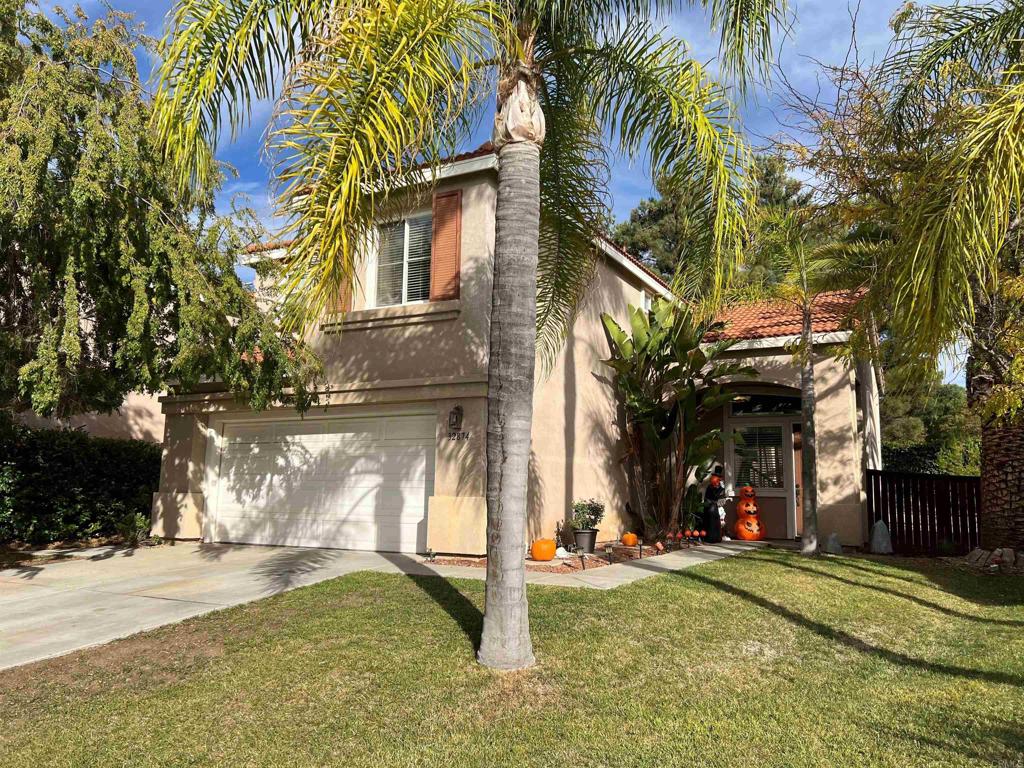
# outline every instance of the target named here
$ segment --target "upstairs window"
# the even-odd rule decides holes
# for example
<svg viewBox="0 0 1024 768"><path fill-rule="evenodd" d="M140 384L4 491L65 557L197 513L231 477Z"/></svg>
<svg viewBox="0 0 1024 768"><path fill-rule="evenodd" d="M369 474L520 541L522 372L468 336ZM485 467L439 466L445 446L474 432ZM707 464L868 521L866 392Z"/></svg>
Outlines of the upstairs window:
<svg viewBox="0 0 1024 768"><path fill-rule="evenodd" d="M429 301L430 297L433 218L431 213L425 213L378 226L379 244L376 268L375 305L380 307Z"/></svg>

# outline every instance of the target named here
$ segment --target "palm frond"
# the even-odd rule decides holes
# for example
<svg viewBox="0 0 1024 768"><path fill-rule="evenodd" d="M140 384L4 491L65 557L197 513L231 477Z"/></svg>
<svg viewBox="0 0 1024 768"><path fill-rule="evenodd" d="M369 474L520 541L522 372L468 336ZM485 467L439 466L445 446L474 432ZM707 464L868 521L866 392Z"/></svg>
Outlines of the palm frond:
<svg viewBox="0 0 1024 768"><path fill-rule="evenodd" d="M784 26L788 12L788 3L784 0L700 0L700 5L709 13L712 28L720 32L719 51L723 72L736 80L742 91L746 86L751 76L756 74L766 79L769 75L774 47L774 35L776 28Z"/></svg>
<svg viewBox="0 0 1024 768"><path fill-rule="evenodd" d="M908 203L898 228L901 257L896 275L894 311L898 329L906 338L913 339L920 351L936 354L974 320L973 286L992 289L998 277L998 257L1024 192L1024 67L1013 68L1011 81L995 86L982 104L969 111L963 132L947 152L932 160L908 195Z"/></svg>
<svg viewBox="0 0 1024 768"><path fill-rule="evenodd" d="M311 41L289 78L277 123L269 141L274 156L279 207L290 217L283 233L290 241L284 285L285 313L289 327L302 328L322 313L345 283L354 280L355 266L375 222L392 205L410 202L416 181L434 179L441 160L455 150L479 101L483 62L492 56L492 41L504 34L499 6L486 0L379 0L354 13L336 14L320 35Z"/></svg>
<svg viewBox="0 0 1024 768"><path fill-rule="evenodd" d="M700 64L690 58L685 42L664 35L644 23L628 23L619 29L611 29L605 42L579 52L574 61L575 76L586 81L591 90L594 116L617 144L619 152L632 159L645 158L653 177L660 177L666 185L677 184L700 188L703 192L696 206L707 222L713 238L713 293L719 293L740 258L745 207L752 196L748 169L752 161L745 143L735 129L732 107L722 87L715 83Z"/></svg>
<svg viewBox="0 0 1024 768"><path fill-rule="evenodd" d="M538 306L537 319L538 347L542 367L549 367L554 360L580 309L594 273L596 252L595 234L600 232L610 210L608 198L608 169L599 129L580 102L582 94L575 93L565 79L554 77L542 89L541 100L547 123L547 133L541 160L541 223L538 271Z"/></svg>
<svg viewBox="0 0 1024 768"><path fill-rule="evenodd" d="M896 38L893 49L880 68L879 77L893 87L889 110L896 128L915 125L928 102L941 101L953 93L963 93L978 86L997 81L1016 63L1020 63L1024 45L1024 1L1006 0L998 3L937 5L920 8L908 5L895 19Z"/></svg>
<svg viewBox="0 0 1024 768"><path fill-rule="evenodd" d="M211 148L215 148L226 118L232 137L248 123L254 103L275 97L276 84L310 35L323 24L334 4L326 0L180 0L169 17L159 51L162 62L157 74L158 86L154 100L153 121L165 147L166 156L176 169L182 188L197 186L200 179L209 179L215 170Z"/></svg>

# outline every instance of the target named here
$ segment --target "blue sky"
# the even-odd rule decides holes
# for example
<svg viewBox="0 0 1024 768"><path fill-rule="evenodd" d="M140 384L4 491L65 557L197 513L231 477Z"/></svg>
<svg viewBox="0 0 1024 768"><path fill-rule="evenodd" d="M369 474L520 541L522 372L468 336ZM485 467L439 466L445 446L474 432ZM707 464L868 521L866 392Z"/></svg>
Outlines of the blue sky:
<svg viewBox="0 0 1024 768"><path fill-rule="evenodd" d="M854 15L856 20L858 50L861 61L867 63L883 54L890 40L889 19L903 4L903 0L831 0L791 0L793 15L791 26L778 45L778 63L789 83L801 92L811 94L822 90L823 97L828 98L826 85L818 80L818 63L835 64L843 62L849 49ZM236 195L246 195L249 204L267 221L271 221L272 207L268 193L268 170L261 157L262 136L272 108L268 103L255 108L253 124L234 141L221 143L218 156L237 170L238 178L227 182L219 200L225 207ZM788 120L776 85L769 84L753 90L739 109L743 129L754 146L766 145L769 139L785 130ZM611 189L613 210L616 220L623 220L640 200L652 194L652 186L642 163L634 166L619 159L613 164ZM718 40L710 33L702 12L693 10L666 17L663 22L672 32L688 41L697 59L714 65ZM144 23L148 33L157 36L161 33L165 16L172 4L171 0L111 0L117 8L133 12ZM945 362L948 380L962 380L963 374L956 355ZM84 0L81 4L88 14L103 14L103 4L98 0ZM469 144L475 146L487 138L486 128L482 128ZM153 62L143 61L141 68L146 73Z"/></svg>
<svg viewBox="0 0 1024 768"><path fill-rule="evenodd" d="M856 0L849 6L841 0L792 0L794 15L792 26L779 46L779 64L791 83L801 91L812 92L818 87L815 61L838 63L844 59L850 42L851 14L856 7ZM237 168L239 177L226 185L222 198L225 202L239 193L250 196L252 206L268 217L271 209L268 197L268 171L261 159L261 141L271 105L264 105L255 111L253 124L233 142L220 145L219 157ZM779 98L769 86L754 89L740 109L743 126L753 144L762 144L779 132L786 120ZM883 52L889 40L888 18L902 5L902 0L861 0L857 19L858 41L862 60ZM621 221L643 197L651 195L651 185L642 163L634 166L620 160L613 166L612 189L614 215ZM701 11L695 10L666 17L663 22L672 31L689 42L697 59L712 64L717 52L717 39L709 31ZM135 13L150 35L160 35L164 18L172 4L171 0L113 0L114 7ZM85 0L81 6L90 14L103 14L103 4L98 0ZM482 128L474 141L486 139L486 129ZM145 73L152 62L140 62Z"/></svg>

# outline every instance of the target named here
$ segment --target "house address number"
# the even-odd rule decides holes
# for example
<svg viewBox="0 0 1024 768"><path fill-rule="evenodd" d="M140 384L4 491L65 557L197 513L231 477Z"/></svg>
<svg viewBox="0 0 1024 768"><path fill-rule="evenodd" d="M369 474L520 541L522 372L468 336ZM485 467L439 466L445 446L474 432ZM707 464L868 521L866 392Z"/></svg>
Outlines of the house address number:
<svg viewBox="0 0 1024 768"><path fill-rule="evenodd" d="M470 433L463 430L463 422L464 412L461 405L455 405L449 413L448 422L448 431L447 436L449 441L464 441L469 439Z"/></svg>

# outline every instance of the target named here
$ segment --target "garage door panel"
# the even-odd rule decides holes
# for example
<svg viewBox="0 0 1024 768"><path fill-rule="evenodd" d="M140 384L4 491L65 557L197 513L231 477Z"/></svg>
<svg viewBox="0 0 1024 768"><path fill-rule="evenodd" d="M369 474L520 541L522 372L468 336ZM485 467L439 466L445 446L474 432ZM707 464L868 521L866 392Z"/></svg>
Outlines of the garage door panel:
<svg viewBox="0 0 1024 768"><path fill-rule="evenodd" d="M225 425L218 481L215 536L218 540L248 543L407 551L422 551L425 547L427 499L432 489L436 420L432 417L397 417L295 420Z"/></svg>
<svg viewBox="0 0 1024 768"><path fill-rule="evenodd" d="M351 520L341 525L334 525L329 521L314 519L289 520L285 519L274 519L261 522L257 525L238 528L230 540L237 543L266 544L269 540L280 546L328 547L342 549L400 551L415 551L422 539L423 523L400 523L384 528L376 521Z"/></svg>

